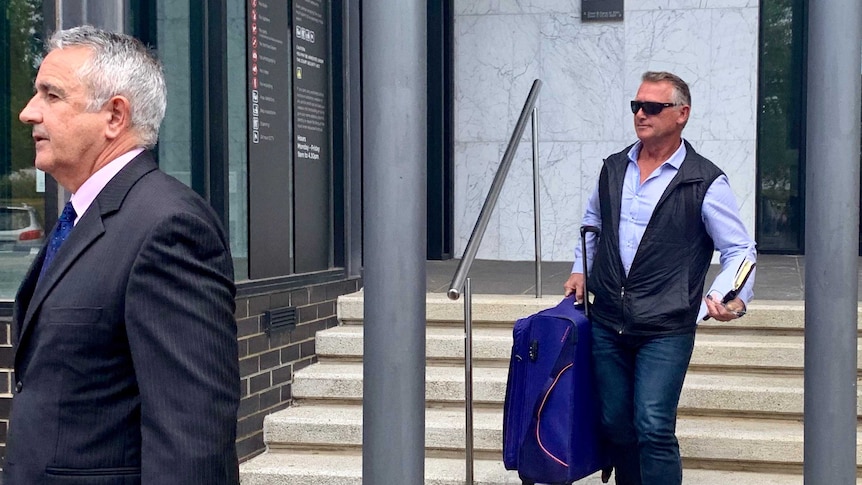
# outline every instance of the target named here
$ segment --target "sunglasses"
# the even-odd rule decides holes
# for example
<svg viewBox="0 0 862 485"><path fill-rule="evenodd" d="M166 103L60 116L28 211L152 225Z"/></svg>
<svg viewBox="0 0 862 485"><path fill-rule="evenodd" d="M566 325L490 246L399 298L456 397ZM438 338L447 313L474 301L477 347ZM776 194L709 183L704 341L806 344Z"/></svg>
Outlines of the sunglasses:
<svg viewBox="0 0 862 485"><path fill-rule="evenodd" d="M634 101L630 101L632 113L635 114L642 109L646 115L658 115L664 108L678 106L674 103L665 103L645 101Z"/></svg>

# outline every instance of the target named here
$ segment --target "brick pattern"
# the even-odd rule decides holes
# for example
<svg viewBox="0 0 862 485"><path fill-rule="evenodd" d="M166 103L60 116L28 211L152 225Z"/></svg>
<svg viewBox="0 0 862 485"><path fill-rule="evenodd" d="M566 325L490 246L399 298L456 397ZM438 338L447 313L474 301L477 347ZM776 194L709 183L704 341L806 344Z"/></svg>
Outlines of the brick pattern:
<svg viewBox="0 0 862 485"><path fill-rule="evenodd" d="M337 325L336 301L339 296L357 291L362 287L360 278L320 284L237 299L236 321L237 319L242 398L238 413L237 448L240 461L246 460L264 451L263 432L263 420L266 415L288 407L292 398L291 386L294 372L316 362L314 337L317 332ZM5 447L12 396L11 391L13 356L11 345L11 314L0 309L0 421L0 466L5 463ZM276 330L267 335L262 327L262 318L265 311L293 305L297 308L297 326L292 330Z"/></svg>
<svg viewBox="0 0 862 485"><path fill-rule="evenodd" d="M263 422L265 416L288 407L292 399L291 388L295 372L317 361L314 338L317 331L337 326L336 303L338 296L358 291L361 286L361 279L327 283L244 298L237 300L237 318L242 397L238 414L237 449L240 461L246 460L264 451ZM294 305L297 310L297 324L293 330L274 330L268 336L263 327L263 315L265 311Z"/></svg>
<svg viewBox="0 0 862 485"><path fill-rule="evenodd" d="M5 446L11 408L12 394L13 355L13 351L11 345L11 315L7 315L3 312L4 313L0 318L0 465L5 465Z"/></svg>

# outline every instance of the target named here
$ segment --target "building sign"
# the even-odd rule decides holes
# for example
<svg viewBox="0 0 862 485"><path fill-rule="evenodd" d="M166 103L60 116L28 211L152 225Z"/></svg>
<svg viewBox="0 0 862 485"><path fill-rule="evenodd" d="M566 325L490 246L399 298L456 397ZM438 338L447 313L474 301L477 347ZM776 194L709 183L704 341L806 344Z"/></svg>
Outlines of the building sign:
<svg viewBox="0 0 862 485"><path fill-rule="evenodd" d="M294 102L294 120L295 154L297 163L304 161L328 161L329 117L329 62L326 0L294 0L293 7Z"/></svg>
<svg viewBox="0 0 862 485"><path fill-rule="evenodd" d="M332 207L330 109L329 0L247 0L248 108L249 232L249 278L257 279L329 269L332 251L331 234Z"/></svg>
<svg viewBox="0 0 862 485"><path fill-rule="evenodd" d="M598 21L623 20L624 4L624 0L581 0L581 21Z"/></svg>
<svg viewBox="0 0 862 485"><path fill-rule="evenodd" d="M290 13L287 2L275 0L247 0L247 69L249 200L249 277L253 279L291 274L293 265L293 251L291 235L293 228L292 201L290 188L292 184L291 87L291 40Z"/></svg>
<svg viewBox="0 0 862 485"><path fill-rule="evenodd" d="M331 246L332 191L330 147L331 143L330 112L330 97L329 0L292 0L293 68L293 96L294 184L295 223L294 241L296 254L295 271L301 273L323 270L330 268Z"/></svg>
<svg viewBox="0 0 862 485"><path fill-rule="evenodd" d="M252 156L282 155L290 150L290 139L283 136L284 127L288 126L290 118L289 80L290 69L288 56L290 47L288 10L283 2L263 0L249 0L248 24L249 42L248 48L249 110L249 141L252 148Z"/></svg>

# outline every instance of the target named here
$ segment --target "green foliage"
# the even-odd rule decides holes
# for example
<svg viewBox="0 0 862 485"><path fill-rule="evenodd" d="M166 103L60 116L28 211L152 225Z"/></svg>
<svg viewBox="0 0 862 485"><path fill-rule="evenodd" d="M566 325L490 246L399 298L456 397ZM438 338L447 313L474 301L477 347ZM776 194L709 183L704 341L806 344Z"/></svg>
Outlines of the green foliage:
<svg viewBox="0 0 862 485"><path fill-rule="evenodd" d="M4 0L0 5L6 6L2 13L7 17L3 21L8 27L8 67L9 75L8 92L0 92L0 106L5 110L0 115L8 117L9 137L4 143L9 143L9 159L4 169L12 173L33 167L35 154L31 132L31 127L20 122L18 115L33 94L33 84L43 52L41 33L44 23L41 0ZM35 184L27 184L10 181L5 177L0 183L0 194L15 198L29 198L35 196Z"/></svg>

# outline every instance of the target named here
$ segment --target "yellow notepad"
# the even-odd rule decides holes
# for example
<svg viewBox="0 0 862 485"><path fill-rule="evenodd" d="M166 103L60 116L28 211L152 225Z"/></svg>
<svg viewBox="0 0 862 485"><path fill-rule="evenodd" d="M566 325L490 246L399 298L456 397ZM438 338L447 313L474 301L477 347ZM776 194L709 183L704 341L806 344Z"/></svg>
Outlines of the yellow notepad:
<svg viewBox="0 0 862 485"><path fill-rule="evenodd" d="M723 298L721 302L725 304L734 299L745 284L756 265L757 264L746 259L743 260L738 269L734 278L732 288Z"/></svg>

